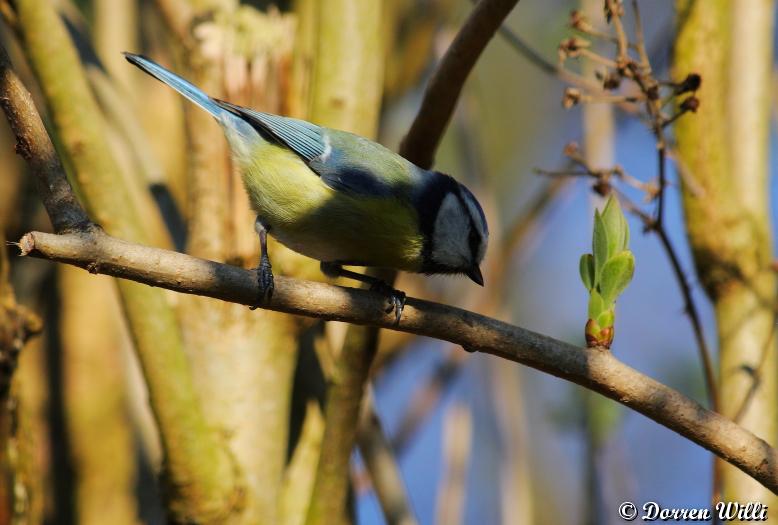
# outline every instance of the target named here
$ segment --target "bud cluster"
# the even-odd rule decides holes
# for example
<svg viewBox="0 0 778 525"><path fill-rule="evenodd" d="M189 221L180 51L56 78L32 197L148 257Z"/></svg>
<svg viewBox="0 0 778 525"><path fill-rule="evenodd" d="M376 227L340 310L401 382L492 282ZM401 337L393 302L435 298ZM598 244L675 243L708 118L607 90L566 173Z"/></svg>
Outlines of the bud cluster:
<svg viewBox="0 0 778 525"><path fill-rule="evenodd" d="M628 249L629 239L629 227L617 199L610 196L602 212L595 210L592 246L592 252L582 255L579 266L582 282L589 292L588 319L585 330L587 346L610 348L614 337L615 303L617 298L625 289L633 277L635 263L633 253Z"/></svg>

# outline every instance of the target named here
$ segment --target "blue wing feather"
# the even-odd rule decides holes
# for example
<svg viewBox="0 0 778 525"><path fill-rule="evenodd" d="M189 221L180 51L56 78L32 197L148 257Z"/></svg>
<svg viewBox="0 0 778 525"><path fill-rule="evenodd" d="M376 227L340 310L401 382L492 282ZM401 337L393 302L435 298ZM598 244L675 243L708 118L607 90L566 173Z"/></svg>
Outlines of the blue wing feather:
<svg viewBox="0 0 778 525"><path fill-rule="evenodd" d="M306 121L264 113L239 106L218 99L217 104L222 107L242 117L269 135L276 141L280 141L292 150L307 162L323 155L326 149L322 134L322 128Z"/></svg>
<svg viewBox="0 0 778 525"><path fill-rule="evenodd" d="M339 163L331 158L326 163L315 158L308 166L318 174L327 185L333 189L359 195L379 197L388 197L394 193L391 186L381 179L377 178L371 171L359 166Z"/></svg>

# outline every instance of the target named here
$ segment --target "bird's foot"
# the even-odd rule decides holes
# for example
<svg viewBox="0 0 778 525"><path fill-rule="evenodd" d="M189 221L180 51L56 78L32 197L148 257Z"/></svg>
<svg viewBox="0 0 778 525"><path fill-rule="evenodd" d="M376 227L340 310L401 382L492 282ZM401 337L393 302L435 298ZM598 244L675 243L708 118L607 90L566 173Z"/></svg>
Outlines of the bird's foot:
<svg viewBox="0 0 778 525"><path fill-rule="evenodd" d="M257 269L258 291L257 300L255 304L249 307L253 310L260 306L263 302L271 300L274 288L274 277L272 271L272 266L267 256L263 255L260 259L260 263Z"/></svg>
<svg viewBox="0 0 778 525"><path fill-rule="evenodd" d="M406 301L406 294L392 287L383 281L379 280L370 285L370 290L375 291L387 296L388 302L388 308L385 310L387 314L394 311L396 320L395 321L395 326L399 325L400 320Z"/></svg>

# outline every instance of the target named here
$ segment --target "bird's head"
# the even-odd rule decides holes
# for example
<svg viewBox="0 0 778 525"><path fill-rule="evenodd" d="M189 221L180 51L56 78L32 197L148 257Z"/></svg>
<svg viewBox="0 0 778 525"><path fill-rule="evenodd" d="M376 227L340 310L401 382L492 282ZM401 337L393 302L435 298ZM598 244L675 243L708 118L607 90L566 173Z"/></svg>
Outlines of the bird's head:
<svg viewBox="0 0 778 525"><path fill-rule="evenodd" d="M430 267L434 269L433 273L464 273L478 284L483 286L483 278L480 270L480 266L486 251L488 239L488 228L483 210L476 198L464 185L454 182L442 197L433 222L429 255Z"/></svg>

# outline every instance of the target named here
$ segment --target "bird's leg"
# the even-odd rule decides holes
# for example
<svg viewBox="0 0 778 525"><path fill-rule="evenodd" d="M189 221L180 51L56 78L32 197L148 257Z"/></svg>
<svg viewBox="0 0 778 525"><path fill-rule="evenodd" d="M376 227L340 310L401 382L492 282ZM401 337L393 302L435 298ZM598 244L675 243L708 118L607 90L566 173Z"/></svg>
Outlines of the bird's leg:
<svg viewBox="0 0 778 525"><path fill-rule="evenodd" d="M274 277L272 271L272 266L269 260L267 249L267 234L270 228L263 224L258 215L255 221L255 230L259 236L260 248L260 256L259 265L257 269L258 285L258 292L257 303L251 307L252 310L257 308L265 299L269 300L272 296L274 285Z"/></svg>
<svg viewBox="0 0 778 525"><path fill-rule="evenodd" d="M321 262L321 271L327 276L332 278L343 277L355 280L370 285L370 290L375 291L387 296L389 302L389 306L386 310L387 313L394 311L396 318L396 325L399 325L400 318L405 305L406 295L404 292L397 290L379 278L364 274L344 269L341 264Z"/></svg>

